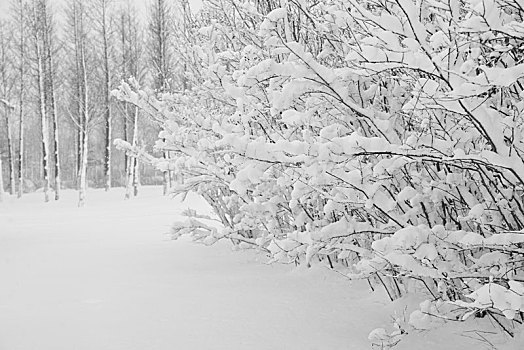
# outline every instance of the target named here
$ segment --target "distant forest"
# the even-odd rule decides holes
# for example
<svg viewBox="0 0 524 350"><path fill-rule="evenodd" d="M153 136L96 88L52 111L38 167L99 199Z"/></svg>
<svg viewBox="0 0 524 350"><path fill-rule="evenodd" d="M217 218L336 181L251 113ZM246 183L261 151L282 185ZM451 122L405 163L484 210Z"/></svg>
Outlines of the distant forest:
<svg viewBox="0 0 524 350"><path fill-rule="evenodd" d="M116 186L147 184L160 184L168 179L152 167L142 164L114 148L113 140L119 138L152 152L160 127L146 118L140 118L140 111L129 103L117 101L110 93L131 76L143 87L158 95L187 88L184 84L184 69L178 48L191 16L188 2L156 0L149 2L147 15L139 12L132 1L95 0L91 1L71 0L62 8L50 0L13 0L8 14L0 24L0 157L2 173L0 183L5 191L21 196L26 192L43 189L46 201L60 196L60 188L76 188L84 192L87 187L109 188Z"/></svg>

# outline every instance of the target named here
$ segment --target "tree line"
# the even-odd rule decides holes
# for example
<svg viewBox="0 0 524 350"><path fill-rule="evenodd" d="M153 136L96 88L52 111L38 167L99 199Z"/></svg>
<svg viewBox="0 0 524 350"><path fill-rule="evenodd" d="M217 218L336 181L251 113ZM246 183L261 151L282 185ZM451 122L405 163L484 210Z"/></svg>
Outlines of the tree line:
<svg viewBox="0 0 524 350"><path fill-rule="evenodd" d="M87 186L102 187L108 190L114 186L127 186L127 197L137 192L139 182L148 184L164 182L166 190L171 180L168 173L163 179L161 174L150 167L139 165L136 159L115 151L112 140L118 137L151 151L153 141L159 130L158 124L148 122L139 117L140 111L129 103L116 101L110 93L122 83L131 77L157 95L184 88L183 71L178 54L176 29L189 8L187 2L151 1L148 5L147 16L139 13L132 1L97 0L87 2L78 0L70 1L63 7L58 7L49 0L14 0L11 4L8 16L0 22L0 160L1 166L0 190L21 197L24 192L42 189L46 200L59 199L61 188L77 188L79 192L79 204L83 205Z"/></svg>

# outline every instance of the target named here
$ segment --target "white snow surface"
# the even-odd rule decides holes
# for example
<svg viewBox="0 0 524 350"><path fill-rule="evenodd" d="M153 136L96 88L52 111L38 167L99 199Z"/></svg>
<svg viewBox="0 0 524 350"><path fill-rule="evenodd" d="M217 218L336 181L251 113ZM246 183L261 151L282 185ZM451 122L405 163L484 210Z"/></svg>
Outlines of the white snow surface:
<svg viewBox="0 0 524 350"><path fill-rule="evenodd" d="M64 350L243 349L346 349L352 345L362 348L368 347L367 335L376 320L357 317L365 311L359 302L352 303L352 298L368 298L367 289L351 293L347 281L322 271L301 271L291 266L265 265L265 257L254 252L233 252L227 243L209 247L183 240L173 241L167 234L170 225L188 205L161 196L160 188L143 188L139 199L123 201L123 191L90 191L86 208L75 207L76 196L75 192L66 192L60 201L43 204L43 194L31 194L19 201L11 198L0 206L0 350ZM196 197L189 198L189 206L207 207Z"/></svg>
<svg viewBox="0 0 524 350"><path fill-rule="evenodd" d="M189 207L210 213L208 206L196 196L190 196L186 202L161 196L161 188L143 187L139 198L123 201L124 191L117 188L108 193L91 189L86 208L76 208L76 192L64 191L62 200L45 204L41 193L27 195L20 200L10 197L0 205L0 350L152 350L263 349L304 350L371 349L368 333L379 326L391 330L390 319L398 303L389 303L382 290L372 293L364 282L351 282L337 274L319 267L309 269L277 264L267 265L263 254L252 251L233 251L226 242L209 247L186 240L171 240L167 233L172 222L181 219L181 212ZM425 333L411 335L399 344L395 349L482 349L478 342L459 334L450 333L449 328L432 336Z"/></svg>

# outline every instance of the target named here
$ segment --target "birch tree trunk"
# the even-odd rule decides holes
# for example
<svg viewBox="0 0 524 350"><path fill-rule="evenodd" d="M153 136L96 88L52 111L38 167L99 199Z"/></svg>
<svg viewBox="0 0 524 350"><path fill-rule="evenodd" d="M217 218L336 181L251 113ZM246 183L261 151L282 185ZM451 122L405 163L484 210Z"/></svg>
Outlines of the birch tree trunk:
<svg viewBox="0 0 524 350"><path fill-rule="evenodd" d="M81 207L85 205L87 186L87 176L88 154L88 146L89 112L89 99L88 88L85 45L83 11L81 9L78 15L79 25L80 40L78 41L79 47L81 78L81 89L83 94L82 99L82 127L81 131L82 139L82 148L79 181L79 199L78 206Z"/></svg>
<svg viewBox="0 0 524 350"><path fill-rule="evenodd" d="M82 140L82 154L80 167L79 186L79 199L78 206L81 207L85 206L87 187L87 175L88 153L88 135L87 130L84 129L82 132L83 135Z"/></svg>
<svg viewBox="0 0 524 350"><path fill-rule="evenodd" d="M15 170L14 157L15 159L14 150L12 137L11 116L11 112L12 108L10 105L6 105L5 108L6 123L7 129L7 136L8 156L9 178L9 183L10 187L9 193L14 196L15 193Z"/></svg>
<svg viewBox="0 0 524 350"><path fill-rule="evenodd" d="M76 163L77 177L76 181L77 189L80 190L80 174L82 166L83 142L83 108L80 101L78 104L78 108L77 110L79 122L76 137L76 158L75 156ZM82 95L80 88L79 87L78 94L79 100Z"/></svg>
<svg viewBox="0 0 524 350"><path fill-rule="evenodd" d="M132 196L132 190L133 186L132 186L134 175L134 167L133 162L134 164L134 159L133 157L129 157L127 158L126 171L126 186L125 199L127 200L131 198Z"/></svg>
<svg viewBox="0 0 524 350"><path fill-rule="evenodd" d="M46 9L43 17L45 22L45 30L46 34L45 41L45 46L47 65L47 73L48 90L50 106L50 115L53 128L53 146L54 174L55 196L55 200L59 200L61 189L61 173L59 149L59 133L57 108L55 87L54 72L53 37L53 22L52 17L48 14Z"/></svg>
<svg viewBox="0 0 524 350"><path fill-rule="evenodd" d="M80 43L79 20L78 7L80 3L76 0L72 2L70 10L71 10L70 17L73 33L73 43L75 59L74 72L75 77L74 80L75 92L76 112L77 118L72 117L77 127L75 137L75 143L76 149L75 149L76 183L76 188L79 192L81 187L80 178L82 166L83 142L83 109L82 94L80 54Z"/></svg>
<svg viewBox="0 0 524 350"><path fill-rule="evenodd" d="M169 30L169 26L171 18L171 8L165 0L156 0L152 2L150 10L151 14L150 20L151 48L151 61L154 68L154 83L156 91L161 94L168 90L169 80L171 76L169 69L170 58L169 51L169 42L173 33ZM171 187L171 176L169 171L165 171L163 175L163 194L166 195ZM169 152L162 153L165 160L169 158Z"/></svg>
<svg viewBox="0 0 524 350"><path fill-rule="evenodd" d="M143 39L141 35L140 21L135 8L131 6L131 4L128 0L127 8L123 8L121 15L120 32L122 62L121 69L122 79L126 81L129 77L128 74L140 81L143 72L142 61L143 48L142 45ZM123 102L124 121L124 139L136 147L138 144L138 128L139 108L130 106L127 102ZM137 159L131 156L126 155L125 162L125 180L126 186L125 199L129 199L138 194L139 178L139 163Z"/></svg>
<svg viewBox="0 0 524 350"><path fill-rule="evenodd" d="M127 103L128 102L122 102L123 106L122 105L123 115L123 128L124 140L128 142L130 141L130 139L128 129L128 121L129 107ZM127 189L128 181L129 177L128 164L130 161L130 156L128 156L124 151L124 165L125 175L124 173L125 181L125 185Z"/></svg>
<svg viewBox="0 0 524 350"><path fill-rule="evenodd" d="M19 108L19 143L18 166L18 191L17 195L19 199L22 197L24 189L24 135L25 135L24 131L25 119L24 121L25 86L24 82L25 76L25 33L24 26L25 22L23 0L19 0L18 4L19 8L19 32L20 36L19 49L19 98L18 102Z"/></svg>
<svg viewBox="0 0 524 350"><path fill-rule="evenodd" d="M32 26L35 52L37 81L38 101L41 125L42 147L42 159L44 190L44 198L45 202L49 201L50 197L49 193L50 189L50 182L49 145L49 128L46 110L45 85L45 72L44 61L45 57L44 46L45 36L42 18L45 14L41 3L33 3L32 12Z"/></svg>
<svg viewBox="0 0 524 350"><path fill-rule="evenodd" d="M127 169L126 173L127 175L126 190L125 199L129 199L133 196L138 196L139 174L139 168L138 160L134 157L129 157L127 165ZM132 144L135 148L138 144L138 108L135 105L133 115L133 123Z"/></svg>
<svg viewBox="0 0 524 350"><path fill-rule="evenodd" d="M0 156L0 202L3 202L4 198L4 188L3 177L2 164L2 160Z"/></svg>
<svg viewBox="0 0 524 350"><path fill-rule="evenodd" d="M87 186L87 176L88 154L88 127L89 115L87 106L86 102L83 107L83 118L81 133L82 138L80 166L79 179L79 199L78 206L81 207L85 205ZM86 74L84 69L84 82L83 80L84 88L84 101L87 102L88 101L87 84L85 84L86 80ZM83 66L85 69L85 60Z"/></svg>
<svg viewBox="0 0 524 350"><path fill-rule="evenodd" d="M14 153L12 134L12 126L11 110L13 107L10 102L10 98L13 84L12 81L12 65L9 58L13 36L9 34L7 29L9 24L5 21L0 21L0 73L2 90L0 93L0 104L3 108L6 131L7 160L8 169L9 189L10 194L15 194Z"/></svg>
<svg viewBox="0 0 524 350"><path fill-rule="evenodd" d="M49 197L50 181L49 176L50 172L49 155L49 129L45 104L45 95L44 91L45 87L44 82L44 76L42 54L42 50L40 43L36 43L37 57L38 90L39 96L39 108L41 123L42 149L42 159L44 187L44 198L45 202L49 202Z"/></svg>
<svg viewBox="0 0 524 350"><path fill-rule="evenodd" d="M136 197L138 194L138 189L140 181L139 163L137 158L133 158L133 195ZM138 121L139 111L138 107L135 107L134 117L133 138L133 143L135 147L138 146Z"/></svg>
<svg viewBox="0 0 524 350"><path fill-rule="evenodd" d="M126 164L125 162L126 170L126 186L125 199L130 199L132 196L132 186L134 175L134 157L128 156L126 154ZM128 134L128 117L127 113L129 109L126 102L125 111L126 113L124 122L125 128L125 139L133 145L135 145L134 135L130 137Z"/></svg>
<svg viewBox="0 0 524 350"><path fill-rule="evenodd" d="M127 40L126 19L126 15L129 16L129 14L122 10L120 17L120 28L121 58L120 69L121 67L121 80L124 81L129 78L127 75L128 53L127 46ZM128 128L128 102L122 102L123 118L123 132L125 141L129 141ZM129 172L128 165L130 158L125 152L124 157L125 180L126 190L128 186ZM128 199L127 190L126 191L125 199Z"/></svg>
<svg viewBox="0 0 524 350"><path fill-rule="evenodd" d="M51 109L53 125L53 131L54 153L54 157L55 193L55 200L60 200L61 184L61 171L59 149L59 133L58 118L56 102L55 90L54 85L53 78L51 75L50 80L50 87Z"/></svg>
<svg viewBox="0 0 524 350"><path fill-rule="evenodd" d="M4 116L6 128L6 139L8 158L8 167L9 189L9 193L14 196L15 193L15 175L14 156L14 152L12 136L11 119L11 115L12 105L6 100L1 100L4 107Z"/></svg>
<svg viewBox="0 0 524 350"><path fill-rule="evenodd" d="M3 199L4 195L4 182L3 177L2 158L0 154L0 203ZM8 104L3 100L0 101L4 103L5 111L5 115L6 123L9 123L8 118ZM7 141L8 145L9 154L10 152L9 145L10 143L11 142ZM8 133L9 135L9 126L7 126ZM7 136L7 140L9 140L9 136Z"/></svg>
<svg viewBox="0 0 524 350"><path fill-rule="evenodd" d="M19 142L18 165L18 190L17 197L20 198L22 197L24 189L24 134L25 136L24 130L24 126L25 122L24 117L24 98L22 90L21 90L20 94L19 105ZM24 89L23 76L22 74L20 85L21 89ZM20 70L23 75L23 67Z"/></svg>
<svg viewBox="0 0 524 350"><path fill-rule="evenodd" d="M109 62L108 31L107 14L108 0L102 0L101 4L102 8L102 20L101 24L103 45L104 65L104 99L105 121L105 151L104 164L105 190L108 191L111 187L111 160L112 156L111 152L112 142L112 115L110 99L111 88L110 87L111 80Z"/></svg>

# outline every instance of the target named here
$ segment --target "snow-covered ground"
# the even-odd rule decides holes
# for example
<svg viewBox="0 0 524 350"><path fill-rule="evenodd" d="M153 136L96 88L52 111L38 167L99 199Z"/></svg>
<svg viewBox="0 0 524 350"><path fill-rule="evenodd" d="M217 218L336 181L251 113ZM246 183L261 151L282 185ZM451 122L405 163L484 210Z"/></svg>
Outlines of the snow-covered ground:
<svg viewBox="0 0 524 350"><path fill-rule="evenodd" d="M75 207L76 193L66 191L59 202L42 203L42 194L31 194L20 200L9 198L0 205L0 350L166 350L219 349L350 350L371 349L367 334L374 328L388 325L393 307L382 292L371 293L365 283L349 282L339 275L320 268L306 269L280 265L266 265L264 256L253 251L232 252L226 243L208 247L184 240L172 241L166 233L171 223L180 218L180 213L189 206L206 209L206 205L193 196L185 203L160 196L160 188L143 188L139 199L123 201L123 191L116 189L110 192L90 191L87 206L82 208ZM478 341L448 332L443 337L430 337L420 334L400 343L399 348L417 349L424 343L425 350L448 349L483 348Z"/></svg>

